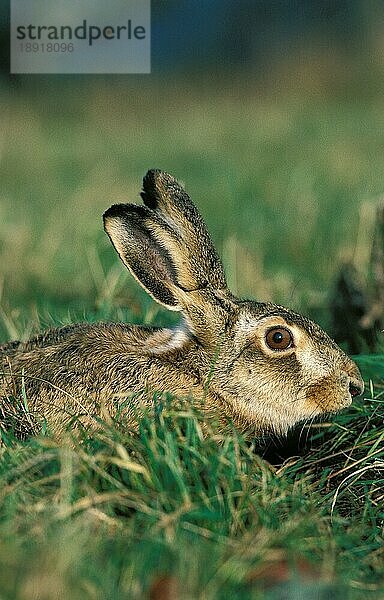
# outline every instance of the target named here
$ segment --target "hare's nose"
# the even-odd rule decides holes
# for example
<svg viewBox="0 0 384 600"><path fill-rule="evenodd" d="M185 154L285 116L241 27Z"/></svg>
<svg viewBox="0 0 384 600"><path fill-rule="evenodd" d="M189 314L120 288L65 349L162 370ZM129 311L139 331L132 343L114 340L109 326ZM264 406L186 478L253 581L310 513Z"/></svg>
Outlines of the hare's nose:
<svg viewBox="0 0 384 600"><path fill-rule="evenodd" d="M341 383L349 392L352 397L356 397L363 393L364 389L364 383L360 377L352 377L345 372L342 372L341 379Z"/></svg>
<svg viewBox="0 0 384 600"><path fill-rule="evenodd" d="M354 379L349 381L349 391L352 397L354 397L358 396L362 394L364 390L364 382L360 381Z"/></svg>

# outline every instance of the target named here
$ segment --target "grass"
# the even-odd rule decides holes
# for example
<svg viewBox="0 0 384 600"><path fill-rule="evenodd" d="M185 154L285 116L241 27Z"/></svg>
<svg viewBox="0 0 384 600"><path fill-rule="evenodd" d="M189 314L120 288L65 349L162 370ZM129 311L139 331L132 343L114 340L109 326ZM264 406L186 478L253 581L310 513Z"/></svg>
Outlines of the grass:
<svg viewBox="0 0 384 600"><path fill-rule="evenodd" d="M142 78L116 81L42 78L1 90L0 166L1 176L0 230L1 339L27 337L37 330L67 322L104 319L170 324L175 316L158 309L123 270L101 228L101 214L112 202L137 201L142 177L149 167L161 167L181 179L202 211L224 260L231 288L242 295L281 302L317 318L325 328L328 323L327 299L340 262L354 255L362 199L373 204L384 188L384 157L381 131L382 97L373 87L357 98L343 93L298 95L291 90L259 92L255 84L221 81L221 88L172 79L166 85ZM0 597L12 600L81 598L296 599L384 597L383 512L384 491L383 408L384 355L357 357L367 384L365 398L326 423L301 428L286 442L260 440L251 445L234 431L222 437L212 423L210 435L201 435L201 415L186 405L176 412L167 397L162 398L155 412L141 419L139 435L128 434L123 423L104 424L102 433L79 440L53 440L49 436L20 441L4 433L0 456ZM369 249L369 234L361 242Z"/></svg>
<svg viewBox="0 0 384 600"><path fill-rule="evenodd" d="M208 436L202 436L200 415L187 406L175 412L165 397L156 411L140 420L140 434L131 436L117 423L94 437L59 445L46 437L22 443L8 438L2 449L0 465L1 496L0 525L2 544L0 552L2 598L29 598L37 588L41 597L74 598L143 598L159 579L173 580L180 598L281 598L283 588L291 597L328 598L358 598L372 591L374 598L384 590L383 543L383 454L375 428L380 428L384 414L378 401L357 405L349 414L337 417L333 424L311 437L311 448L277 468L260 458L236 432L220 437L213 424Z"/></svg>

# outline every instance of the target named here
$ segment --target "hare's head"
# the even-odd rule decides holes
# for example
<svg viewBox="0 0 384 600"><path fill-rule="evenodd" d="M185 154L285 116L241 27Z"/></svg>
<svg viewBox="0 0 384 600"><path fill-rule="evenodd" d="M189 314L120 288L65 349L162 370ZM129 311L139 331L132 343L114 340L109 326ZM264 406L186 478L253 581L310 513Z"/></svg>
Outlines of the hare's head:
<svg viewBox="0 0 384 600"><path fill-rule="evenodd" d="M105 228L121 259L138 281L155 300L171 310L181 311L184 317L184 336L180 336L180 352L191 338L198 346L192 367L199 370L207 390L237 423L247 429L270 430L282 433L299 421L342 409L351 403L352 397L363 393L363 384L358 368L319 326L305 317L278 305L237 299L228 290L222 265L199 213L185 191L171 175L152 169L144 178L142 196L145 206L128 204L111 206L104 215Z"/></svg>

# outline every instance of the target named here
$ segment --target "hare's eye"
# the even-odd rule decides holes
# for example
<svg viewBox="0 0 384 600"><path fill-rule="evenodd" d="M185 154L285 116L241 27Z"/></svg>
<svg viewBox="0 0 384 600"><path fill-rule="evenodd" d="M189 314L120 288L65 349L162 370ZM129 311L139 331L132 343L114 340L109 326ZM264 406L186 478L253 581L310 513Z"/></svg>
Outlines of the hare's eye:
<svg viewBox="0 0 384 600"><path fill-rule="evenodd" d="M265 337L266 343L269 348L273 350L285 350L289 348L293 345L293 338L291 332L287 329L280 327L275 327L268 330Z"/></svg>

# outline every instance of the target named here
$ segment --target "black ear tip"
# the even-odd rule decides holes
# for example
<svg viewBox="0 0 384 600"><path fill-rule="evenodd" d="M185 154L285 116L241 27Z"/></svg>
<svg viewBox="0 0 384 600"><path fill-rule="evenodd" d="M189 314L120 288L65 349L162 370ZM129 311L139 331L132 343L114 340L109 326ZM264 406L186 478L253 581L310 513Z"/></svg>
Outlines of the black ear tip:
<svg viewBox="0 0 384 600"><path fill-rule="evenodd" d="M164 196L170 193L178 193L183 191L180 185L174 177L168 173L157 169L150 169L143 179L143 190L141 196L146 206L152 209L156 209Z"/></svg>
<svg viewBox="0 0 384 600"><path fill-rule="evenodd" d="M107 232L108 227L110 227L113 220L127 222L131 218L133 218L137 211L141 212L144 207L141 207L137 205L127 204L114 204L104 212L103 217L103 222L104 228Z"/></svg>
<svg viewBox="0 0 384 600"><path fill-rule="evenodd" d="M119 204L114 204L104 212L103 217L104 224L109 218L113 218L117 216L121 216L122 212L123 209L125 205Z"/></svg>
<svg viewBox="0 0 384 600"><path fill-rule="evenodd" d="M145 205L152 209L156 209L158 205L159 200L159 196L158 183L163 173L158 169L150 169L146 174L143 179L143 190L140 194Z"/></svg>
<svg viewBox="0 0 384 600"><path fill-rule="evenodd" d="M143 185L145 188L146 183L155 182L158 177L163 173L160 169L149 169L143 179Z"/></svg>
<svg viewBox="0 0 384 600"><path fill-rule="evenodd" d="M143 190L146 192L150 192L156 189L158 183L162 177L165 173L158 169L149 169L143 179Z"/></svg>

